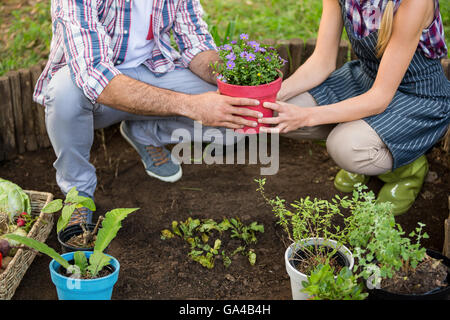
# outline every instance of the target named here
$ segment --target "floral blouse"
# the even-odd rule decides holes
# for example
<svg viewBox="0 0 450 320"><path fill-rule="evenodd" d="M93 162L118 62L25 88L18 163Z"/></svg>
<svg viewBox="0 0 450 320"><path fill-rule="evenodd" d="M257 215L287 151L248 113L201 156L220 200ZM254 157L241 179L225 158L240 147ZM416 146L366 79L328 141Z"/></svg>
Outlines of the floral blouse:
<svg viewBox="0 0 450 320"><path fill-rule="evenodd" d="M362 38L379 29L383 13L388 1L394 1L395 5L395 10L397 10L400 5L402 0L345 0L345 7L347 14L347 16L352 23L354 28L354 32L357 37ZM439 8L439 0L435 0L435 13L434 20L428 28L423 30L418 47L418 49L427 57L433 59L440 59L446 56L448 51L445 41L442 19Z"/></svg>

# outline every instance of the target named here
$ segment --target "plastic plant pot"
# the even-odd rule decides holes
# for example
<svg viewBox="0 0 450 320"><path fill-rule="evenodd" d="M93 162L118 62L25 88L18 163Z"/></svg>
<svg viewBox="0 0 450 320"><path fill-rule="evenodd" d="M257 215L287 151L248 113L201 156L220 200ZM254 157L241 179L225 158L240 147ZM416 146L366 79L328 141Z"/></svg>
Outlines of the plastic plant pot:
<svg viewBox="0 0 450 320"><path fill-rule="evenodd" d="M68 245L67 243L72 237L84 233L81 227L78 223L77 225L73 225L66 228L58 233L57 236L58 240L61 245L62 252L64 253L68 252L81 251L92 251L93 247L84 248L80 247L76 247ZM95 224L87 224L86 226L89 231L93 231L95 228ZM108 247L103 251L107 253Z"/></svg>
<svg viewBox="0 0 450 320"><path fill-rule="evenodd" d="M256 86L243 86L227 84L218 79L217 83L219 91L221 94L233 97L238 97L254 99L260 101L260 105L256 106L244 106L242 107L261 112L265 118L273 116L273 110L263 107L263 102L276 102L276 98L278 93L281 88L282 81L282 77L281 77L270 83ZM245 134L258 134L260 127L270 127L270 125L257 123L257 127L245 127L234 131ZM248 120L257 121L257 119L249 117L242 117Z"/></svg>
<svg viewBox="0 0 450 320"><path fill-rule="evenodd" d="M289 246L285 252L285 263L287 272L290 278L292 294L293 300L306 300L311 297L306 293L302 292L303 286L302 282L307 281L308 275L301 272L296 268L291 258L293 257L295 253L302 251L302 248L310 246L325 246L333 249L337 247L338 243L332 240L326 240L322 238L309 238L300 241ZM354 263L354 259L349 249L344 246L340 246L336 254L350 270L353 268Z"/></svg>
<svg viewBox="0 0 450 320"><path fill-rule="evenodd" d="M370 300L446 300L450 298L450 274L448 270L450 270L450 259L446 257L440 253L432 250L427 249L426 253L431 257L435 259L442 260L443 264L448 267L446 280L447 286L445 287L439 287L435 289L425 293L421 294L403 294L393 293L383 289L376 289L368 290ZM366 286L371 288L367 280Z"/></svg>
<svg viewBox="0 0 450 320"><path fill-rule="evenodd" d="M52 281L56 287L58 298L60 300L111 300L113 288L118 279L120 267L118 260L113 257L108 255L111 258L110 265L114 270L112 273L104 277L93 279L77 279L68 277L60 274L58 271L60 264L54 260L51 261L49 265L51 277ZM70 252L62 255L62 257L68 261L73 260L74 252ZM93 252L91 251L86 251L85 254L88 259Z"/></svg>

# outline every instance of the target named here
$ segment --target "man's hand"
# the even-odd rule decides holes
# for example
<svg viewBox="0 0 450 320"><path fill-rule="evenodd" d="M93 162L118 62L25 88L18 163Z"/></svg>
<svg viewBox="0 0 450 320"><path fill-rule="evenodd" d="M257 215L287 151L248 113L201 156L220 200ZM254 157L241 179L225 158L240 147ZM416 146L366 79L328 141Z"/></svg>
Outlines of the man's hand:
<svg viewBox="0 0 450 320"><path fill-rule="evenodd" d="M208 92L203 94L190 96L188 103L189 106L187 110L189 110L187 116L195 120L200 122L205 126L224 127L234 129L239 129L245 126L253 127L257 127L257 122L244 119L239 116L245 116L255 118L262 118L262 113L238 106L255 106L259 105L259 101L253 99L241 98L237 98L221 95L215 92Z"/></svg>

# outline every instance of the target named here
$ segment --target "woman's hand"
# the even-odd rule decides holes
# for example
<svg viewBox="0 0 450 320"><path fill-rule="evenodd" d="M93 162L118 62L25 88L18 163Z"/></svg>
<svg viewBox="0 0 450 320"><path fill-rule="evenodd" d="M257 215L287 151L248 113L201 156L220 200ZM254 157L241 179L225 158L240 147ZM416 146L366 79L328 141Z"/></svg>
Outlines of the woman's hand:
<svg viewBox="0 0 450 320"><path fill-rule="evenodd" d="M298 128L311 126L311 116L314 108L304 108L283 102L277 100L277 103L264 102L264 107L274 110L277 114L277 116L269 118L264 118L258 119L258 122L264 124L272 124L277 126L271 128L265 127L261 127L259 131L270 133L286 133L298 129Z"/></svg>

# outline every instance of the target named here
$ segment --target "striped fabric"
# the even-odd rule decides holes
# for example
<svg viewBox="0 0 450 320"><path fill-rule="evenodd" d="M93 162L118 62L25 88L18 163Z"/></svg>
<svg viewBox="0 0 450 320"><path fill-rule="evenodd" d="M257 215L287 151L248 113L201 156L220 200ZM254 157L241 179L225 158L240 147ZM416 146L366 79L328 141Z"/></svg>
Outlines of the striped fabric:
<svg viewBox="0 0 450 320"><path fill-rule="evenodd" d="M356 37L360 38L368 36L369 34L378 30L380 26L383 13L386 6L389 0L345 0L346 15L353 27L353 33ZM433 21L427 29L423 30L418 47L423 52L426 57L433 59L440 59L446 56L448 51L446 46L442 18L439 8L439 0L435 0L435 16ZM397 10L400 5L402 0L393 0L395 4L395 10Z"/></svg>
<svg viewBox="0 0 450 320"><path fill-rule="evenodd" d="M413 161L422 155L436 143L445 133L450 122L450 82L446 78L439 60L429 59L419 50L417 50L403 79L392 101L384 112L364 119L377 133L389 149L394 159L394 169L407 164ZM336 103L363 94L371 88L375 80L379 66L379 61L376 56L377 31L361 39L353 34L353 23L347 16L347 12L343 8L342 13L344 18L346 30L353 49L359 60L349 62L335 72L322 84L310 91L319 105L326 105ZM340 0L342 6L345 0Z"/></svg>
<svg viewBox="0 0 450 320"><path fill-rule="evenodd" d="M65 66L69 66L74 83L83 90L86 97L94 104L98 97L113 77L121 73L116 66L123 62L126 55L131 13L131 0L52 0L52 9L53 35L49 60L35 87L34 100L40 104L44 104L47 85L56 71ZM199 52L217 49L202 17L203 11L199 0L154 0L152 19L153 35L155 42L151 58L144 63L154 73L159 75L181 68L187 68L190 62ZM179 52L172 48L170 38L171 30L178 46Z"/></svg>

